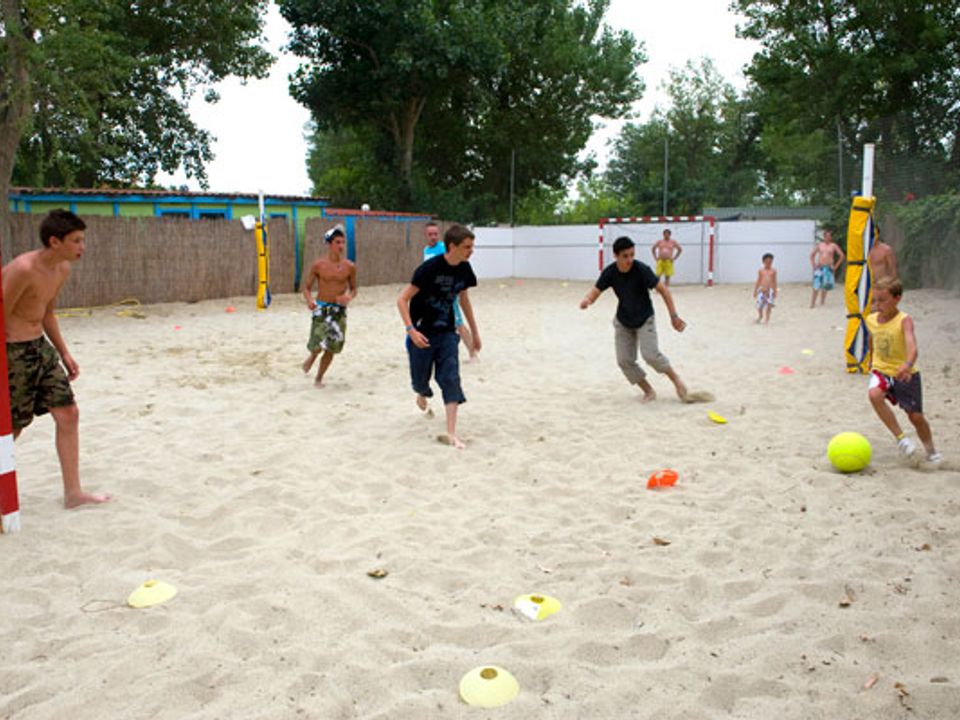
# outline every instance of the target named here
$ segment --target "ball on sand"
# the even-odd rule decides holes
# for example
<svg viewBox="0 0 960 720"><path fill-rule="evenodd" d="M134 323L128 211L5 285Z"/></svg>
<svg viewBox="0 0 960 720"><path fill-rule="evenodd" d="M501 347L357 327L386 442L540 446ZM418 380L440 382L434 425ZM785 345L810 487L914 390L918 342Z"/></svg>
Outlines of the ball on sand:
<svg viewBox="0 0 960 720"><path fill-rule="evenodd" d="M854 432L843 432L834 436L828 444L827 453L828 458L834 467L842 472L856 472L864 469L870 462L872 451L869 441L861 434Z"/></svg>

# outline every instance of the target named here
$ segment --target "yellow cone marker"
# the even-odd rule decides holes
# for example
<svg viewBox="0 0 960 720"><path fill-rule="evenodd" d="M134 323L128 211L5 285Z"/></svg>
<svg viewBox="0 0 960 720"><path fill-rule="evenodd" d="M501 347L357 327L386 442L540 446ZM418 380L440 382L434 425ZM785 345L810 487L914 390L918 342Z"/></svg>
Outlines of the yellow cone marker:
<svg viewBox="0 0 960 720"><path fill-rule="evenodd" d="M167 583L157 580L147 580L129 595L127 602L132 608L145 608L165 602L176 595L177 591L175 587Z"/></svg>
<svg viewBox="0 0 960 720"><path fill-rule="evenodd" d="M532 620L539 621L544 619L561 610L561 603L555 598L548 596L535 594L519 595L514 602L514 608L526 617Z"/></svg>
<svg viewBox="0 0 960 720"><path fill-rule="evenodd" d="M812 356L814 355L814 351L812 349L806 348L802 350L801 349L801 354L805 355L806 356Z"/></svg>
<svg viewBox="0 0 960 720"><path fill-rule="evenodd" d="M468 705L485 708L492 708L504 705L513 700L519 692L519 685L515 678L507 671L499 667L490 665L473 669L464 675L460 681L459 690L460 696Z"/></svg>
<svg viewBox="0 0 960 720"><path fill-rule="evenodd" d="M725 424L728 422L727 419L713 411L708 411L708 418L715 423L720 424Z"/></svg>

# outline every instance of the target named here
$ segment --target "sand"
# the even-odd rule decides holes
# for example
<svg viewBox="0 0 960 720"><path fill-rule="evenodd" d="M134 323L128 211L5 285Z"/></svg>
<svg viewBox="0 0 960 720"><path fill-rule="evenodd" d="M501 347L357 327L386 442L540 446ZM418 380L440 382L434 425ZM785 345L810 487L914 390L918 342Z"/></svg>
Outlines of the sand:
<svg viewBox="0 0 960 720"><path fill-rule="evenodd" d="M824 309L809 310L807 287L785 286L769 326L755 326L750 286L674 288L687 332L672 332L659 305L661 346L690 387L715 394L711 404L680 404L663 376L651 378L661 398L644 406L614 364L611 293L585 312L577 309L588 283L491 279L472 292L484 344L480 362L461 367L466 396L459 424L466 452L440 445L444 414L421 418L409 386L402 327L394 305L399 286L364 288L351 310L347 344L320 391L300 370L310 317L297 296L279 296L267 312L256 312L251 298L142 307L140 319L101 309L60 323L82 372L75 386L81 411L81 465L85 488L117 495L111 506L64 511L50 418L39 418L16 444L23 530L0 538L0 718L487 718L828 719L960 717L960 428L957 394L960 296L942 291L909 291L902 305L917 320L927 415L947 462L937 470L905 466L866 399L865 378L843 372L841 293L833 292ZM469 670L488 663L507 668L520 682L520 696L497 711L469 708L457 696L458 681ZM862 474L840 475L824 459L829 438L847 429L864 433L874 446L873 462ZM167 604L139 611L123 606L128 593L150 577L174 584L180 593ZM510 611L515 597L532 591L557 597L563 609L540 623ZM671 491L647 491L646 476L662 467L678 470L680 481ZM727 417L726 426L709 422L708 409Z"/></svg>

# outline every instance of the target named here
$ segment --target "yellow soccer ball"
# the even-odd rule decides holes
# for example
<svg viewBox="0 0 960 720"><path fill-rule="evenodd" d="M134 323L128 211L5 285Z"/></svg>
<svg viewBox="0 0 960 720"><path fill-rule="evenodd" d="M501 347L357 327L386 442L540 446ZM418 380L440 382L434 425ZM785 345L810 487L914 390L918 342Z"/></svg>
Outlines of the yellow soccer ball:
<svg viewBox="0 0 960 720"><path fill-rule="evenodd" d="M836 435L830 440L827 450L827 456L833 466L840 471L845 473L861 471L869 465L872 454L872 449L868 440L861 434L854 432L844 432Z"/></svg>

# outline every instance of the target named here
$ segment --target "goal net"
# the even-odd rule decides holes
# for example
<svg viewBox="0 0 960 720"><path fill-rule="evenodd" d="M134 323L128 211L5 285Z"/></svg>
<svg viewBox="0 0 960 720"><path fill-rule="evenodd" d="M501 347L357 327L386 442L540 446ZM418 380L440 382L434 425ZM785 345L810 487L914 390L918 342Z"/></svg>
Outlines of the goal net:
<svg viewBox="0 0 960 720"><path fill-rule="evenodd" d="M598 256L600 270L614 259L612 245L617 238L627 236L636 244L636 258L655 269L656 262L652 254L653 245L662 238L665 230L670 230L671 237L681 246L681 256L674 264L674 272L671 282L675 284L700 284L713 285L715 254L716 222L712 216L650 216L623 218L604 218L599 221Z"/></svg>

